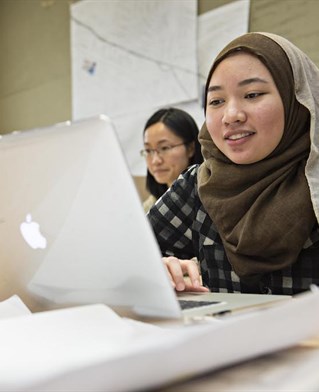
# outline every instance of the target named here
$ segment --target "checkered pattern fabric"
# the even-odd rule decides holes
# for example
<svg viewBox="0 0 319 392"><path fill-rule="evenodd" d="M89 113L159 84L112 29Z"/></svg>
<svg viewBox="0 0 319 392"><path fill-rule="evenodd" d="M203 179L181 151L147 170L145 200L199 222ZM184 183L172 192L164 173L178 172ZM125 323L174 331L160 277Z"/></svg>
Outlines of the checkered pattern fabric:
<svg viewBox="0 0 319 392"><path fill-rule="evenodd" d="M189 259L196 256L199 261L202 274L203 283L213 291L220 292L245 292L246 290L240 279L233 270L226 256L222 242L212 221L201 204L197 191L197 178L198 164L190 168L177 179L171 189L163 195L149 212L148 217L152 226L162 252L163 256L173 255L182 259ZM262 280L260 287L261 293L284 294L291 295L309 289L310 284L319 284L319 227L317 226L306 243L296 262L288 268L265 275Z"/></svg>

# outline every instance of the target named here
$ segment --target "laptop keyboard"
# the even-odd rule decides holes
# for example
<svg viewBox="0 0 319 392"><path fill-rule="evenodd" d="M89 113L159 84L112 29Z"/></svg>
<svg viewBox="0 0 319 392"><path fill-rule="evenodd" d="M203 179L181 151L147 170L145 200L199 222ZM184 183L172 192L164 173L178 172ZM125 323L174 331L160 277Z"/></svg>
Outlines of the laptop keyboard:
<svg viewBox="0 0 319 392"><path fill-rule="evenodd" d="M182 310L205 306L217 304L220 303L217 301L204 301L186 300L178 300Z"/></svg>

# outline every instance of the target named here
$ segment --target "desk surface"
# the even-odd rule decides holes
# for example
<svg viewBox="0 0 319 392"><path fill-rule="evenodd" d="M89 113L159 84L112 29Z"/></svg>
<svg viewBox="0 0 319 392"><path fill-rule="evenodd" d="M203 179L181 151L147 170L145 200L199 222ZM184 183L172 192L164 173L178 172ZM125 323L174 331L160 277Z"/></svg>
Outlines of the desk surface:
<svg viewBox="0 0 319 392"><path fill-rule="evenodd" d="M213 391L224 392L319 392L319 338L295 347L257 358L253 360L219 370L194 379L163 388L157 390L159 392L211 392Z"/></svg>

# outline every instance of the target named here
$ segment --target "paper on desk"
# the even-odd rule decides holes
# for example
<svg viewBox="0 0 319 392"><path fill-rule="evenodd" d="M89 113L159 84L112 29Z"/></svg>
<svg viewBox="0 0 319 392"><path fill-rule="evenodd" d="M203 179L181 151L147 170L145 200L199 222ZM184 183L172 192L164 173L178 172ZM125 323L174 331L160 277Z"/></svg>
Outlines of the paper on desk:
<svg viewBox="0 0 319 392"><path fill-rule="evenodd" d="M15 295L1 302L0 303L0 319L2 319L20 316L32 313L30 311L17 295Z"/></svg>
<svg viewBox="0 0 319 392"><path fill-rule="evenodd" d="M94 305L36 314L28 316L0 321L0 391L113 391L131 391L154 387L234 363L296 344L302 340L318 334L319 328L319 293L307 293L293 300L281 303L272 308L254 312L231 319L213 322L203 325L195 325L168 329L120 318L105 305Z"/></svg>

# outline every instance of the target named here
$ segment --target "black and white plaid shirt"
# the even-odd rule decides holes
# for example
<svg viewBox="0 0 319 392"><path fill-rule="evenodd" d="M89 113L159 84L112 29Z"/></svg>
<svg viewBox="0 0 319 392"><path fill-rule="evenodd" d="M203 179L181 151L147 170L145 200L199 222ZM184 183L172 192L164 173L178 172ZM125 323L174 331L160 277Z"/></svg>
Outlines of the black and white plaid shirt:
<svg viewBox="0 0 319 392"><path fill-rule="evenodd" d="M200 264L203 282L211 291L224 292L245 292L246 290L240 279L233 270L227 258L222 242L212 221L202 205L197 192L197 177L198 165L194 165L179 177L170 189L157 202L148 215L150 221L163 255L167 256L172 255L182 259L189 259L196 256ZM319 285L319 230L318 225L306 243L296 263L288 268L265 275L262 280L260 287L260 292L267 293L292 295L308 289L311 283Z"/></svg>

